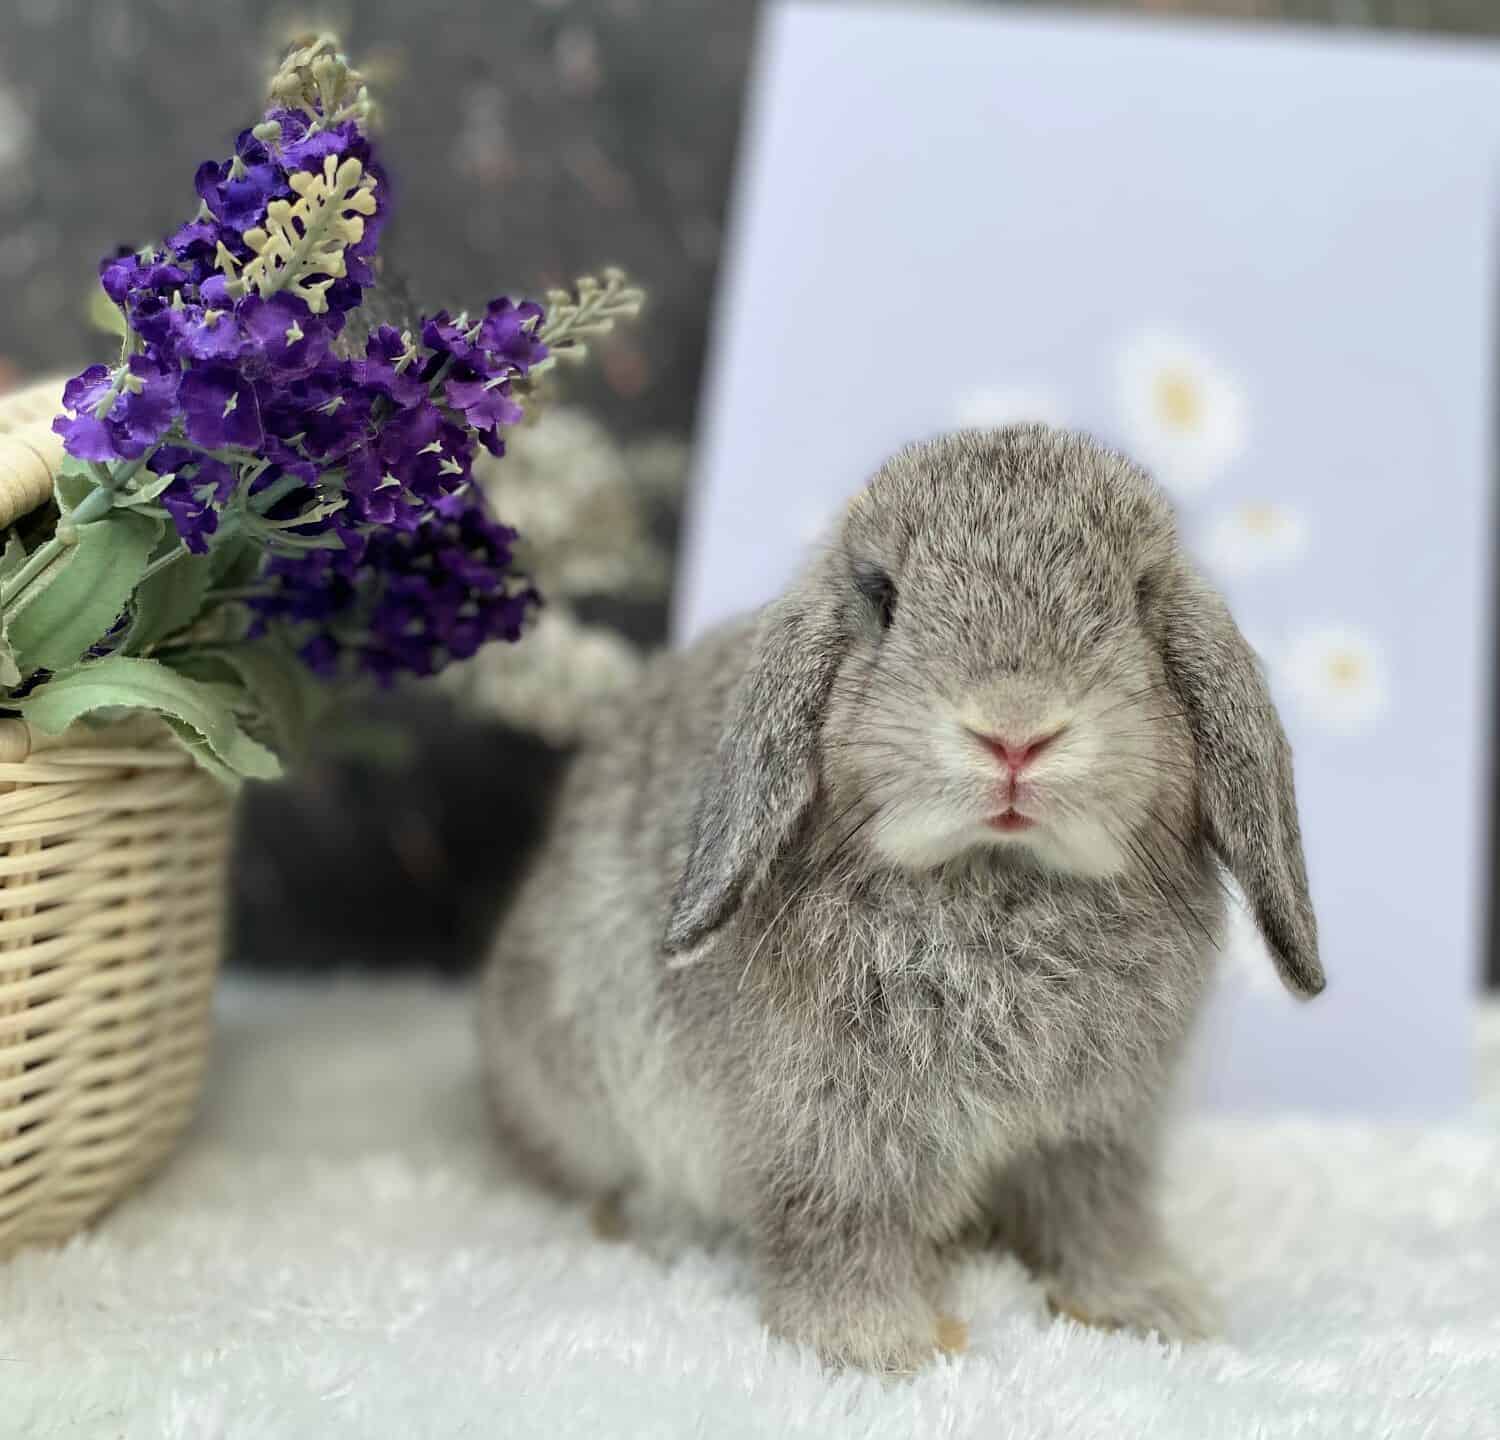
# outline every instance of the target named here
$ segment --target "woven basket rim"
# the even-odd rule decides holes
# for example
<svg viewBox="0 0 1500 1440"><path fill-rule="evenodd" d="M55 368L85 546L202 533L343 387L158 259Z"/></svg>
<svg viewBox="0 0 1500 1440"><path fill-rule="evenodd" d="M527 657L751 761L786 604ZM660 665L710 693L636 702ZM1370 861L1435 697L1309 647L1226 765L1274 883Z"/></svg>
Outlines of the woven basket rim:
<svg viewBox="0 0 1500 1440"><path fill-rule="evenodd" d="M157 751L176 742L171 730L160 717L150 713L134 713L105 721L81 719L60 733L54 734L35 729L23 716L0 717L0 765L22 764L35 756L57 759L82 760L95 753L105 761L118 759L112 752L135 749ZM194 763L186 750L180 751L184 765Z"/></svg>

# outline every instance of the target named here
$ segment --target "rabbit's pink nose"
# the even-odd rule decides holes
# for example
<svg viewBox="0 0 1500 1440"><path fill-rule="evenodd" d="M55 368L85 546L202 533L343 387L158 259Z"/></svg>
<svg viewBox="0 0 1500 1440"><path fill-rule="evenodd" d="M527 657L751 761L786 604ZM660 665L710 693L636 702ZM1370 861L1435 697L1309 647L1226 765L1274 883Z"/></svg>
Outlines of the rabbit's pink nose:
<svg viewBox="0 0 1500 1440"><path fill-rule="evenodd" d="M975 731L970 731L982 745L1005 764L1013 774L1018 774L1034 761L1059 738L1065 727L1061 727L1052 732L1025 740L1019 741Z"/></svg>

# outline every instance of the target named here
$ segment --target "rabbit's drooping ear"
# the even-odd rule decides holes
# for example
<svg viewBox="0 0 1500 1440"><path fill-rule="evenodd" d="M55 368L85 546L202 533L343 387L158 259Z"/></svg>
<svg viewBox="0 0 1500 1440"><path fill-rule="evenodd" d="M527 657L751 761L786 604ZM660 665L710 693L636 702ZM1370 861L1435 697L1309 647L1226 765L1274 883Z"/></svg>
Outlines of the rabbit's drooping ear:
<svg viewBox="0 0 1500 1440"><path fill-rule="evenodd" d="M1164 651L1170 682L1184 705L1196 748L1201 810L1207 837L1242 888L1284 983L1295 995L1317 995L1327 983L1318 956L1317 926L1310 899L1295 798L1290 748L1253 651L1240 633L1223 600L1179 559L1174 564L1164 600Z"/></svg>
<svg viewBox="0 0 1500 1440"><path fill-rule="evenodd" d="M758 626L751 661L731 695L718 748L697 803L688 858L671 909L664 945L671 955L689 951L730 918L750 889L761 881L792 838L816 793L818 782L818 735L828 694L843 649L834 616L819 613L795 593L767 607Z"/></svg>

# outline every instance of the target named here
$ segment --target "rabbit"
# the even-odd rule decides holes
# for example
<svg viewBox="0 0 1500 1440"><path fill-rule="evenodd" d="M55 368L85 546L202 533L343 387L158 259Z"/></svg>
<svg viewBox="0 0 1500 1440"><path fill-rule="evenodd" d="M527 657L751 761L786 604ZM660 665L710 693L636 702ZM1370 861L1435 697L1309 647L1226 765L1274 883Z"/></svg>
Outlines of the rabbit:
<svg viewBox="0 0 1500 1440"><path fill-rule="evenodd" d="M1166 498L1140 467L1081 434L1027 425L949 435L899 452L845 508L834 534L780 599L655 662L579 755L481 980L480 1023L488 1090L501 1131L540 1177L583 1199L642 1192L747 1240L770 1332L814 1347L826 1364L908 1374L952 1341L946 1290L955 1255L977 1237L1013 1251L1039 1276L1053 1313L1177 1340L1211 1333L1215 1307L1170 1248L1154 1202L1163 1105L1209 979L1229 900L1220 865L1235 877L1287 988L1305 998L1324 988L1286 740L1256 660L1221 599L1188 564Z"/></svg>

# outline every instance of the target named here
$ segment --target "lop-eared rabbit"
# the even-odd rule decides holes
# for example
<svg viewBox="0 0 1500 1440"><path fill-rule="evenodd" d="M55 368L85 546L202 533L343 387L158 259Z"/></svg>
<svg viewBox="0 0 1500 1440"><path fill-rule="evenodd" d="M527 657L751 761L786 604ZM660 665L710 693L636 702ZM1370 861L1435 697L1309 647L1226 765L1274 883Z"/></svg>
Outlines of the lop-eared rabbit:
<svg viewBox="0 0 1500 1440"><path fill-rule="evenodd" d="M958 1244L978 1234L1012 1249L1039 1275L1054 1309L1091 1322L1185 1339L1206 1333L1211 1309L1168 1245L1153 1200L1163 1102L1209 978L1228 903L1220 865L1235 876L1287 987L1307 997L1323 988L1286 741L1256 660L1223 603L1185 558L1167 501L1142 469L1080 435L1021 426L918 444L895 456L847 507L835 533L781 598L657 662L574 763L534 867L503 924L482 987L482 1043L501 1131L553 1183L595 1200L638 1188L747 1237L758 1265L763 1315L774 1334L813 1345L828 1363L909 1372L941 1344L946 1274Z"/></svg>

